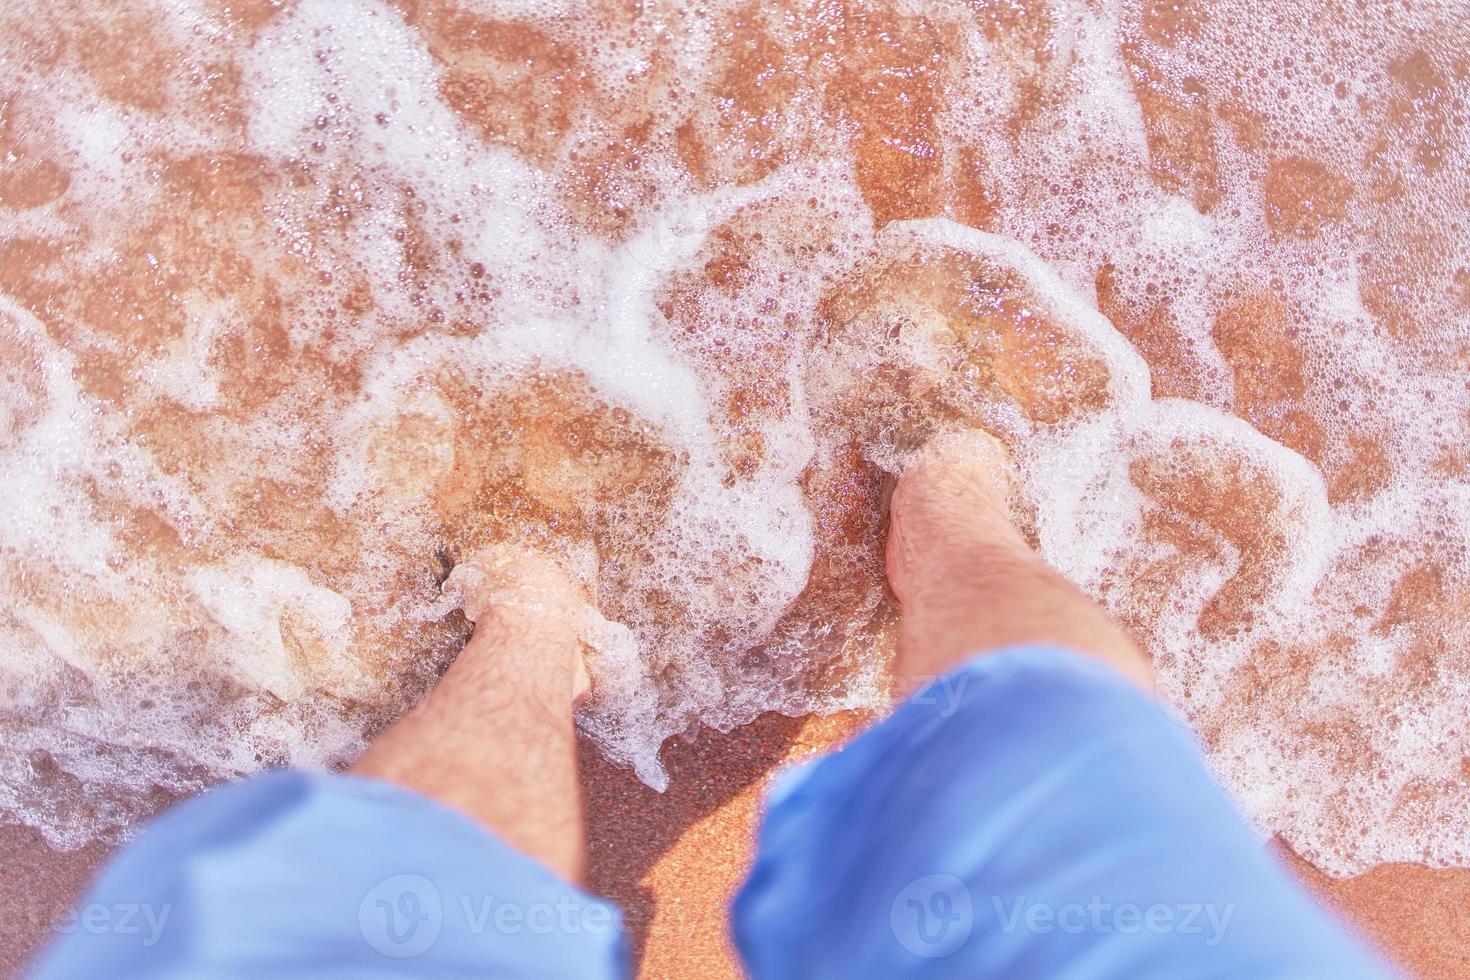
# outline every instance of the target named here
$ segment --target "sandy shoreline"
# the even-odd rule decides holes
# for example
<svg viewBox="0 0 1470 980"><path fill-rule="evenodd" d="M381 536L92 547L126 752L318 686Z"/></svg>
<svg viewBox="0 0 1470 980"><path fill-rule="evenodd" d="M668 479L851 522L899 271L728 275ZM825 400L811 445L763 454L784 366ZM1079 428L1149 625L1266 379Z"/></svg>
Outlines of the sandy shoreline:
<svg viewBox="0 0 1470 980"><path fill-rule="evenodd" d="M590 833L591 887L621 903L643 980L696 976L709 980L742 976L725 935L725 904L743 876L768 775L778 766L807 757L841 741L854 722L850 717L795 719L769 714L728 735L706 732L692 742L673 741L664 752L672 780L668 793L655 793L587 747L582 759ZM1409 864L1383 865L1353 879L1331 880L1288 854L1287 859L1328 905L1339 910L1413 976L1442 980L1470 975L1470 870L1433 870ZM64 855L52 852L33 829L0 826L0 973L15 977L106 855L97 845Z"/></svg>

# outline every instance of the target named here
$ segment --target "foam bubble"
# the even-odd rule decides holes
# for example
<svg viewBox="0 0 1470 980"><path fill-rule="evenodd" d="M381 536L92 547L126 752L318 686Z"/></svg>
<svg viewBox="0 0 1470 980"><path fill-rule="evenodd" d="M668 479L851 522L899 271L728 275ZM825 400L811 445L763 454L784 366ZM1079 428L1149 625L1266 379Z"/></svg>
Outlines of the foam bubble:
<svg viewBox="0 0 1470 980"><path fill-rule="evenodd" d="M231 6L139 0L114 10L69 3L0 12L0 199L1 457L11 491L1 509L0 808L68 847L133 826L159 799L270 764L337 765L423 691L465 638L439 585L460 557L511 533L563 551L596 594L594 698L579 721L605 751L660 787L663 740L700 724L729 729L772 709L796 714L880 703L893 614L882 585L883 482L934 431L979 425L1003 437L1020 466L1023 527L1050 563L1107 605L1153 655L1163 691L1201 733L1218 773L1260 825L1333 874L1389 860L1465 864L1469 585L1470 229L1455 207L1470 199L1462 11L1433 8L1372 16L1345 3L1264 17L1250 4L1069 3L672 8L341 0Z"/></svg>

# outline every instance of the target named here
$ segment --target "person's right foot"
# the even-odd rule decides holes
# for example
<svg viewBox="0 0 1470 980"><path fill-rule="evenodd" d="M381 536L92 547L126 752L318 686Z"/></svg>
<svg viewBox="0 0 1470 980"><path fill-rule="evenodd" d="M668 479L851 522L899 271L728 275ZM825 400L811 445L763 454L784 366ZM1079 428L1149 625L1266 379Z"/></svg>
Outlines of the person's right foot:
<svg viewBox="0 0 1470 980"><path fill-rule="evenodd" d="M944 433L926 444L898 481L890 502L890 524L886 550L886 565L890 588L905 607L926 593L953 582L955 574L967 571L986 554L1027 553L1027 546L1010 521L1008 498L1012 482L1012 465L1003 444L983 430Z"/></svg>
<svg viewBox="0 0 1470 980"><path fill-rule="evenodd" d="M940 435L925 446L899 480L891 498L886 560L889 583L902 608L902 621L894 674L901 686L922 683L944 673L977 654L1020 643L1048 643L1088 654L1105 662L1145 688L1151 688L1150 670L1144 657L1096 605L1038 558L1010 520L1009 496L1014 472L1005 448L990 434L975 431Z"/></svg>

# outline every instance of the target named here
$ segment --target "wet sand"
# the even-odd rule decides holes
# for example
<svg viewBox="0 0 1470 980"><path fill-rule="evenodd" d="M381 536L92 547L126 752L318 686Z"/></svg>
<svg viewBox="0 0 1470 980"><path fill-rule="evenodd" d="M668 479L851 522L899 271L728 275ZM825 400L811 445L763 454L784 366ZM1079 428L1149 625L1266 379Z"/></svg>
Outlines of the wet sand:
<svg viewBox="0 0 1470 980"><path fill-rule="evenodd" d="M713 980L742 976L727 939L725 908L746 870L762 795L772 770L839 744L860 720L855 715L797 720L771 714L727 735L706 732L691 742L674 741L664 750L673 782L667 793L659 795L588 747L582 757L589 820L592 888L616 899L624 910L640 978L651 980L691 977ZM1407 864L1383 865L1352 879L1330 879L1283 850L1284 857L1328 906L1337 909L1412 976L1442 980L1470 975L1470 869L1434 870ZM16 977L59 913L84 886L106 853L99 845L65 855L52 852L32 829L0 826L0 973Z"/></svg>
<svg viewBox="0 0 1470 980"><path fill-rule="evenodd" d="M0 827L0 973L8 977L19 976L33 952L46 940L51 928L84 888L107 854L107 847L94 845L69 853L59 853L48 847L39 833L30 828L7 825Z"/></svg>
<svg viewBox="0 0 1470 980"><path fill-rule="evenodd" d="M1242 2L761 5L741 2L696 9L593 3L527 22L449 0L226 4L188 24L173 4L65 2L0 12L0 52L18 71L1 96L0 346L12 381L0 389L0 451L19 486L0 533L0 646L17 709L0 748L8 819L46 823L53 837L81 844L150 810L152 785L177 793L262 764L339 764L408 703L465 639L437 587L455 560L509 533L596 565L598 611L630 632L598 652L590 732L659 785L658 747L696 721L728 728L774 708L796 714L867 702L825 666L851 653L854 669L882 663L863 632L882 605L882 485L909 450L942 428L986 428L1008 443L1024 476L1019 519L1045 559L1106 606L1158 663L1161 688L1198 730L1223 778L1303 854L1343 875L1389 860L1470 864L1470 788L1455 761L1470 755L1469 391L1470 239L1454 203L1470 198L1465 10L1324 1L1274 22ZM71 800L46 795L56 774L74 780Z"/></svg>
<svg viewBox="0 0 1470 980"><path fill-rule="evenodd" d="M604 611L658 655L670 717L607 714L650 758L665 734L739 705L784 706L757 668L724 671L742 698L703 685L732 633L788 607L782 643L846 619L880 589L881 472L871 463L943 425L1000 426L1031 463L1037 541L1141 638L1234 785L1308 797L1269 814L1297 845L1350 870L1405 855L1464 863L1466 778L1437 761L1465 756L1470 549L1458 515L1466 484L1468 253L1454 201L1466 200L1464 12L1322 1L1310 17L1262 18L1251 4L1130 3L1100 20L1096 4L835 5L777 17L755 3L683 12L595 3L555 24L500 23L450 2L225 4L209 32L142 15L143 3L12 5L0 14L0 51L23 70L0 96L7 168L0 176L0 318L15 379L0 391L0 441L41 474L11 538L0 638L24 652L64 635L81 663L18 675L32 714L71 697L74 666L100 705L74 744L120 750L114 795L84 787L131 815L155 804L121 795L172 777L142 759L220 760L213 777L260 761L341 759L464 640L435 610L444 562L515 523L578 537L627 580L603 579ZM674 786L661 796L586 751L595 886L624 902L646 976L731 975L723 908L745 865L766 772L841 737L841 724L765 717L747 728L666 749ZM1397 864L1313 885L1423 976L1468 975L1470 875ZM13 972L102 857L100 847L54 856L32 830L0 828L0 967ZM20 779L93 770L47 730L24 727L0 746ZM1038 432L1109 417L1109 441L1069 451ZM690 566L741 587L668 596L657 583ZM567 349L545 364L530 365L536 324L554 324ZM51 829L81 841L108 822L80 806ZM1067 481L1082 457L1116 462L1096 479ZM625 364L647 365L658 382L627 390ZM775 521L804 507L823 519L810 531ZM707 417L712 432L683 433L659 420ZM631 244L668 238L652 266ZM1140 497L1124 520L1097 502ZM1096 541L1103 526L1138 530L1135 537ZM705 526L740 528L741 550ZM649 540L679 542L649 559Z"/></svg>

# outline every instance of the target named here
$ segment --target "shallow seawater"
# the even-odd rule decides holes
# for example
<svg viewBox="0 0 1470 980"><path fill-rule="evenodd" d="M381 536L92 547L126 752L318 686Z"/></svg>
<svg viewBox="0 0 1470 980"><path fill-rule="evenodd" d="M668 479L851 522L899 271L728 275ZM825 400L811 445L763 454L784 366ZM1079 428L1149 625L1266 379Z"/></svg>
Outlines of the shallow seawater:
<svg viewBox="0 0 1470 980"><path fill-rule="evenodd" d="M60 847L120 833L165 797L272 764L335 765L419 695L467 635L438 586L456 561L509 532L564 552L592 582L608 628L593 657L595 696L581 724L610 755L659 786L658 746L696 724L731 728L770 708L796 714L880 702L892 609L881 580L884 481L933 432L981 426L1003 437L1024 472L1018 510L1041 553L1124 622L1153 656L1165 696L1201 735L1219 775L1263 828L1335 874L1390 860L1470 864L1470 12L1462 4L1107 2L589 4L336 0L7 3L0 32L0 815L37 825Z"/></svg>

